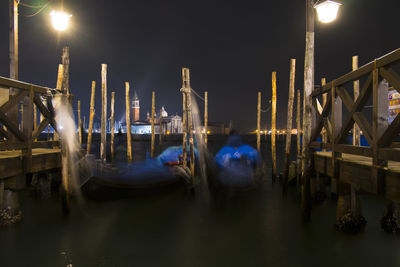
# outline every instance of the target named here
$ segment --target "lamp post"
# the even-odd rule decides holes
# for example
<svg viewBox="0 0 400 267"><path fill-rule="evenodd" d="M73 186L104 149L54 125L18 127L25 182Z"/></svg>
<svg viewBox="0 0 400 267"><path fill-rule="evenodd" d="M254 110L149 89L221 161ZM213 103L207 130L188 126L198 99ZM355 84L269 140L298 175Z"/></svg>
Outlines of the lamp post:
<svg viewBox="0 0 400 267"><path fill-rule="evenodd" d="M13 79L18 80L19 76L19 70L18 43L18 9L20 2L19 0L9 0L9 52L10 72L9 70L10 78ZM52 13L53 27L57 30L64 30L68 27L69 18L72 16L64 12L59 12L53 11ZM8 111L8 115L12 121L18 121L18 107L13 107ZM15 88L10 88L9 95L14 95L18 92ZM41 12L49 3L43 5L39 11L34 14L29 16L33 16ZM12 135L10 141L15 141L15 139Z"/></svg>
<svg viewBox="0 0 400 267"><path fill-rule="evenodd" d="M9 42L10 40L9 46L10 74L10 78L13 79L18 80L18 12L19 0L9 0L9 12L10 16L9 25L10 25L9 30ZM69 14L63 11L57 11L53 10L50 14L52 19L53 26L57 31L65 31L69 24L69 20L72 15ZM35 13L35 15L39 13Z"/></svg>
<svg viewBox="0 0 400 267"><path fill-rule="evenodd" d="M317 11L319 20L324 23L332 22L336 18L340 3L332 0L318 0L315 4L314 0L306 0L306 41L305 52L304 75L304 97L303 126L302 171L303 176L302 189L302 212L306 219L310 218L311 203L310 194L310 177L311 163L308 145L310 143L312 128L312 96L311 96L314 86L314 28L315 14L314 7Z"/></svg>

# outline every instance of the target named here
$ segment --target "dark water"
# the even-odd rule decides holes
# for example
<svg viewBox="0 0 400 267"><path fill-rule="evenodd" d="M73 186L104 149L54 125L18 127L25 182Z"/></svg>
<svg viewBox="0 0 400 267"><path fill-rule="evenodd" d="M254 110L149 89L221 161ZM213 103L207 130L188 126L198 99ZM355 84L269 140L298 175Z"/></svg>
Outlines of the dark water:
<svg viewBox="0 0 400 267"><path fill-rule="evenodd" d="M24 214L24 221L16 226L0 229L0 266L82 266L340 266L400 266L400 237L387 234L380 229L379 221L384 210L384 200L374 196L363 196L363 212L368 222L365 232L355 236L339 233L332 227L335 220L335 201L329 198L322 204L313 208L311 224L302 224L300 209L300 200L295 187L291 188L286 199L282 199L280 184L271 185L269 164L270 160L270 150L263 145L263 154L268 167L264 185L260 190L244 195L231 198L220 204L216 204L205 189L190 195L184 189L179 187L167 192L145 195L119 200L97 202L87 199L81 208L74 201L70 217L61 216L61 202L55 193L51 200L35 200L30 197L28 189L21 193L21 204ZM138 158L145 156L149 142L137 142L135 151ZM223 144L223 138L209 143L214 154ZM278 169L282 166L283 139L278 144Z"/></svg>

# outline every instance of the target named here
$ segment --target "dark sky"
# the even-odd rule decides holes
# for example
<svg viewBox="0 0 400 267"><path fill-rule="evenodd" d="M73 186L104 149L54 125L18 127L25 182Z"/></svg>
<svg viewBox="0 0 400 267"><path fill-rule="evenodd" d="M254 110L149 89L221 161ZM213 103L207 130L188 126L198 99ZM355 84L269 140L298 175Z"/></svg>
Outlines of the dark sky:
<svg viewBox="0 0 400 267"><path fill-rule="evenodd" d="M192 88L202 94L206 89L209 93L209 121L228 122L232 120L235 127L241 131L254 130L256 126L257 91L262 90L264 108L271 96L271 72L277 71L278 110L277 119L278 128L285 127L289 78L289 62L291 58L296 58L296 89L303 89L303 75L305 40L305 0L273 1L263 0L231 1L172 1L161 1L149 0L143 1L65 0L65 5L72 14L72 27L60 37L51 27L49 15L50 7L34 17L20 17L20 80L55 88L58 65L61 61L62 46L70 45L70 88L76 99L81 99L83 115L88 117L91 80L97 81L96 106L98 119L100 115L100 97L101 63L108 63L108 95L116 91L116 119L124 119L125 105L125 94L124 81L130 81L132 90L137 90L141 103L141 119L151 107L151 91L156 91L156 110L163 104L170 114L181 113L181 67L190 67ZM399 47L400 37L398 33L400 0L344 0L337 21L326 26L316 21L315 79L317 85L322 75L329 81L351 70L351 56L359 55L360 66ZM0 76L9 76L8 57L8 1L2 1L0 8L0 65ZM25 0L25 3L35 4L45 2L42 0ZM20 8L21 13L34 13L27 8Z"/></svg>

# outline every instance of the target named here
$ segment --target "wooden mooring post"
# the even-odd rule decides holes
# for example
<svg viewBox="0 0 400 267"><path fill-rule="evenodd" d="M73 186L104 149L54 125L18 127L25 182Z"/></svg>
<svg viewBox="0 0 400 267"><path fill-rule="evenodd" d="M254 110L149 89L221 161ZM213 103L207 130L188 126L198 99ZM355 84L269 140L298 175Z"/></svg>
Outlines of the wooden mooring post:
<svg viewBox="0 0 400 267"><path fill-rule="evenodd" d="M114 110L115 96L115 92L112 92L111 97L111 105L110 110L111 114L110 118L111 130L110 150L111 155L111 160L114 160L114 137L115 127L114 122L115 124Z"/></svg>
<svg viewBox="0 0 400 267"><path fill-rule="evenodd" d="M161 152L162 138L163 133L162 126L162 108L160 109L159 120L159 144L160 150Z"/></svg>
<svg viewBox="0 0 400 267"><path fill-rule="evenodd" d="M129 88L130 90L129 82L125 82L126 96L125 101L126 99L126 123L127 141L127 161L130 162L132 161L132 154L131 135L131 128L130 109L130 103Z"/></svg>
<svg viewBox="0 0 400 267"><path fill-rule="evenodd" d="M287 117L286 134L285 160L283 180L283 192L286 192L288 183L289 176L290 158L291 136L292 127L293 107L294 98L295 76L295 65L296 61L295 59L291 59L290 64L290 82L289 86L288 105Z"/></svg>
<svg viewBox="0 0 400 267"><path fill-rule="evenodd" d="M62 90L62 91L68 95L69 95L69 68L70 62L69 51L69 47L67 46L65 47L63 47L62 59L63 71Z"/></svg>
<svg viewBox="0 0 400 267"><path fill-rule="evenodd" d="M189 141L190 163L191 183L193 187L194 185L194 177L195 159L194 148L193 127L192 109L191 104L191 95L190 74L190 70L187 68L182 68L183 87L183 91L186 95L186 100L187 124L187 129L189 132Z"/></svg>
<svg viewBox="0 0 400 267"><path fill-rule="evenodd" d="M155 136L155 93L153 90L152 95L152 104L151 121L151 158L154 158L154 154Z"/></svg>
<svg viewBox="0 0 400 267"><path fill-rule="evenodd" d="M182 139L183 137L182 144L182 154L183 166L185 170L187 167L187 112L186 97L186 93L183 91L185 90L182 86L181 92L182 90L183 104L182 124ZM186 84L183 81L183 86Z"/></svg>
<svg viewBox="0 0 400 267"><path fill-rule="evenodd" d="M261 143L261 92L258 92L257 112L257 149L260 153Z"/></svg>
<svg viewBox="0 0 400 267"><path fill-rule="evenodd" d="M301 94L300 90L297 90L297 108L296 112L297 114L296 118L297 138L297 161L296 168L297 172L296 173L297 179L297 183L298 187L300 185L301 173L302 158L301 155L301 137L302 133L301 126Z"/></svg>
<svg viewBox="0 0 400 267"><path fill-rule="evenodd" d="M106 162L106 135L107 115L107 66L106 64L102 64L101 76L102 82L101 88L102 90L102 101L101 122L101 135L100 154L100 158L102 162Z"/></svg>
<svg viewBox="0 0 400 267"><path fill-rule="evenodd" d="M82 145L82 129L81 112L81 104L80 100L77 101L78 115L78 135L79 145Z"/></svg>
<svg viewBox="0 0 400 267"><path fill-rule="evenodd" d="M206 147L207 147L208 139L208 93L206 90L204 93L204 100L205 98L204 105L204 142Z"/></svg>
<svg viewBox="0 0 400 267"><path fill-rule="evenodd" d="M328 137L326 128L324 126L322 129L321 135L322 133L322 142L326 144L328 141L327 137ZM322 95L323 101L322 108L325 108L327 101L327 93L325 93ZM325 86L326 84L326 80L327 79L323 78L321 80L321 86ZM323 149L323 151L326 151L326 149Z"/></svg>
<svg viewBox="0 0 400 267"><path fill-rule="evenodd" d="M63 79L64 72L64 68L62 64L59 64L58 68L58 72L57 79L56 89L62 91ZM59 136L57 132L57 129L53 129L53 141L57 141L59 140ZM56 147L55 147L53 148L58 148Z"/></svg>
<svg viewBox="0 0 400 267"><path fill-rule="evenodd" d="M95 88L96 82L94 81L92 81L91 90L90 110L89 123L88 133L87 146L87 154L90 154L92 140L92 136L93 126L94 117L95 109L94 111L95 95Z"/></svg>
<svg viewBox="0 0 400 267"><path fill-rule="evenodd" d="M276 178L276 127L276 103L277 99L276 92L276 72L272 72L272 98L271 123L271 144L272 172L272 182L275 182Z"/></svg>

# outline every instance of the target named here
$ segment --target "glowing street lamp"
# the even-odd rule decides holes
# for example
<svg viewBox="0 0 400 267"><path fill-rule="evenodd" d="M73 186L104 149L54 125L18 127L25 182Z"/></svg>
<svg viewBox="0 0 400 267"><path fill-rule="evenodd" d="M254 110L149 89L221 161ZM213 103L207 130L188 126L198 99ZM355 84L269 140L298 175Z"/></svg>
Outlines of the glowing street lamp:
<svg viewBox="0 0 400 267"><path fill-rule="evenodd" d="M335 20L337 16L338 11L341 4L340 2L329 0L325 0L323 1L317 1L317 2L314 6L314 7L317 11L318 19L323 23L329 23Z"/></svg>
<svg viewBox="0 0 400 267"><path fill-rule="evenodd" d="M65 31L67 28L69 24L69 20L72 15L67 13L63 11L57 11L53 10L50 14L52 21L53 28L59 31Z"/></svg>

